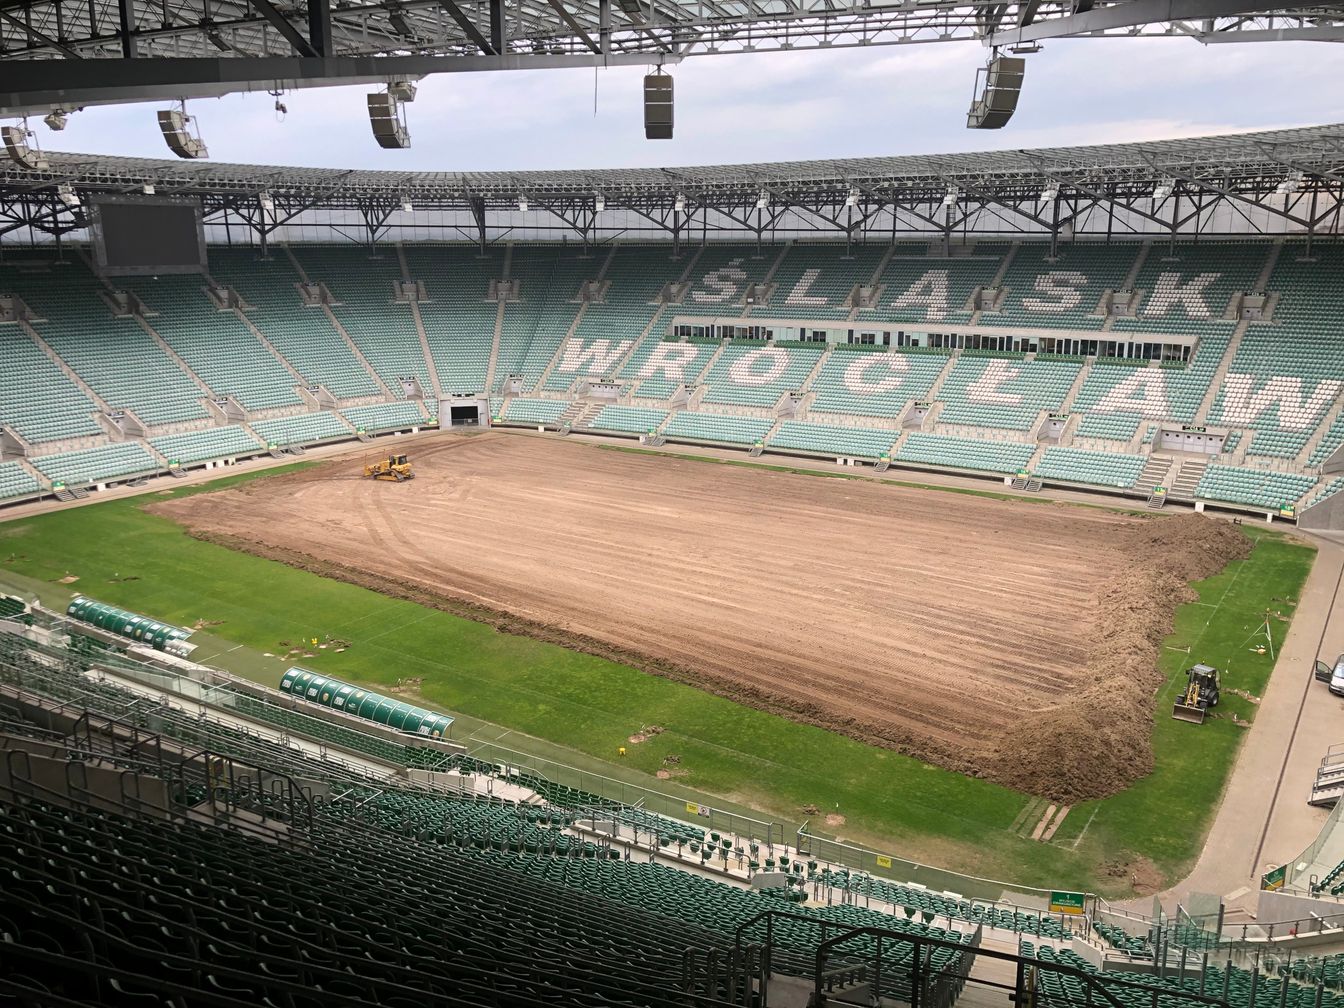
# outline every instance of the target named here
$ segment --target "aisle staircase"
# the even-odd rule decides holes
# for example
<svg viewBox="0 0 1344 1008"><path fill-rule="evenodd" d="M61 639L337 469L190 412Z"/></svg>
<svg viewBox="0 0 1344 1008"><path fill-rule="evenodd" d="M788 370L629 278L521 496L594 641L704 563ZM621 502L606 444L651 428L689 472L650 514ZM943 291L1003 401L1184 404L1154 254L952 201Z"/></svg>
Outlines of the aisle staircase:
<svg viewBox="0 0 1344 1008"><path fill-rule="evenodd" d="M1209 463L1203 459L1188 459L1183 462L1171 483L1169 493L1171 497L1184 500L1193 500L1195 492Z"/></svg>
<svg viewBox="0 0 1344 1008"><path fill-rule="evenodd" d="M1158 489L1165 489L1167 477L1171 469L1173 460L1166 456L1150 456L1146 462L1134 485L1136 491L1149 494Z"/></svg>

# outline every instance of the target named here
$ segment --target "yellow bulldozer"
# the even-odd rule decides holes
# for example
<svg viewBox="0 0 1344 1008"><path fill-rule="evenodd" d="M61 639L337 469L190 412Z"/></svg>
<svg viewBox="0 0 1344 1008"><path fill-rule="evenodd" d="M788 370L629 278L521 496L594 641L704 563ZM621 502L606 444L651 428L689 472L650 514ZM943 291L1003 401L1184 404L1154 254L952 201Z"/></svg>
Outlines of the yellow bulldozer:
<svg viewBox="0 0 1344 1008"><path fill-rule="evenodd" d="M365 479L401 482L415 478L407 454L389 455L389 456L374 463L365 466L363 473Z"/></svg>

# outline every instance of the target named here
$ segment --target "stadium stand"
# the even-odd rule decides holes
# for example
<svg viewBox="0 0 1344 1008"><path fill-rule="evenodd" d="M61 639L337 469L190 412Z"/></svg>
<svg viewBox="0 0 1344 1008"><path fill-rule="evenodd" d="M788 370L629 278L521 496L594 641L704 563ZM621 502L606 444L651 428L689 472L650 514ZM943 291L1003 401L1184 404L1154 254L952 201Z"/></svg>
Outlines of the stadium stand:
<svg viewBox="0 0 1344 1008"><path fill-rule="evenodd" d="M38 481L17 462L0 462L0 500L23 497L39 493L42 488Z"/></svg>
<svg viewBox="0 0 1344 1008"><path fill-rule="evenodd" d="M778 432L770 437L768 444L772 447L819 453L827 455L872 458L877 458L888 454L897 436L896 431L867 428L813 424L785 420Z"/></svg>
<svg viewBox="0 0 1344 1008"><path fill-rule="evenodd" d="M1276 508L1291 506L1311 490L1317 481L1314 477L1256 469L1210 464L1205 471L1196 491L1196 496L1212 500L1258 505Z"/></svg>
<svg viewBox="0 0 1344 1008"><path fill-rule="evenodd" d="M691 284L684 301L676 305L674 311L677 315L712 316L734 319L740 317L745 306L744 300L750 286L762 284L784 249L778 246L763 245L758 252L756 245L707 245L696 259L690 275Z"/></svg>
<svg viewBox="0 0 1344 1008"><path fill-rule="evenodd" d="M647 433L661 426L668 416L667 411L609 405L603 407L591 423L592 428L601 430L624 431L638 433Z"/></svg>
<svg viewBox="0 0 1344 1008"><path fill-rule="evenodd" d="M336 397L344 399L378 394L379 389L346 344L334 330L326 314L318 306L304 307L296 285L300 279L284 256L261 259L251 250L219 250L210 257L211 274L220 284L234 288L254 310L246 313L246 317L295 369L308 385L323 385Z"/></svg>
<svg viewBox="0 0 1344 1008"><path fill-rule="evenodd" d="M865 347L841 345L830 354L812 385L816 394L811 407L812 413L832 413L862 416L898 418L912 400L923 400L950 358L944 353L862 353Z"/></svg>
<svg viewBox="0 0 1344 1008"><path fill-rule="evenodd" d="M414 378L428 397L435 395L410 306L393 300L394 284L403 277L397 256L387 251L372 257L366 248L304 244L291 247L292 253L310 281L325 283L336 302L330 309L341 326L395 397L402 398L401 379ZM435 296L431 285L429 297Z"/></svg>
<svg viewBox="0 0 1344 1008"><path fill-rule="evenodd" d="M792 347L786 348L776 345L763 346L756 342L752 345L733 344L728 346L710 368L703 381L710 387L701 402L764 407L773 406L783 392L799 390L821 356L822 349Z"/></svg>
<svg viewBox="0 0 1344 1008"><path fill-rule="evenodd" d="M504 279L504 258L502 249L493 248L483 253L474 246L433 246L409 245L404 250L411 277L426 284L430 300L419 304L418 308L442 393L475 392L485 388L499 302L489 300L490 281Z"/></svg>
<svg viewBox="0 0 1344 1008"><path fill-rule="evenodd" d="M1003 243L979 242L956 247L957 255L943 256L939 245L900 247L890 258L878 282L883 291L877 307L858 310L858 321L887 322L968 322L973 314L970 302L975 289L990 285L999 270L1002 259L1011 246Z"/></svg>
<svg viewBox="0 0 1344 1008"><path fill-rule="evenodd" d="M813 245L795 243L789 247L772 280L776 288L769 301L753 308L752 315L774 319L798 319L819 320L847 318L852 308L846 304L855 286L866 285L885 254L885 248L880 246Z"/></svg>
<svg viewBox="0 0 1344 1008"><path fill-rule="evenodd" d="M52 481L78 485L111 481L154 472L163 468L138 442L128 442L69 452L34 457L29 460L42 474Z"/></svg>
<svg viewBox="0 0 1344 1008"><path fill-rule="evenodd" d="M203 431L150 438L150 443L158 453L171 462L189 463L259 453L265 450L265 446L239 425L232 425Z"/></svg>
<svg viewBox="0 0 1344 1008"><path fill-rule="evenodd" d="M675 414L663 430L667 437L741 444L750 444L765 437L773 425L772 421L755 417L731 416L690 411L683 411Z"/></svg>
<svg viewBox="0 0 1344 1008"><path fill-rule="evenodd" d="M1082 367L1078 363L1069 361L1030 361L997 355L981 356L966 351L957 361L941 387L940 397L946 404L938 419L942 423L1025 431L1030 430L1042 410L1059 410Z"/></svg>
<svg viewBox="0 0 1344 1008"><path fill-rule="evenodd" d="M567 401L549 400L525 398L514 398L508 400L504 408L503 419L534 424L554 424L571 404Z"/></svg>
<svg viewBox="0 0 1344 1008"><path fill-rule="evenodd" d="M695 384L707 365L721 345L718 341L707 343L687 343L667 340L660 342L646 340L622 372L622 377L635 378L634 395L641 398L667 400L682 384Z"/></svg>
<svg viewBox="0 0 1344 1008"><path fill-rule="evenodd" d="M310 444L350 436L352 431L334 414L329 412L315 413L255 422L251 426L269 445L273 444L282 447Z"/></svg>
<svg viewBox="0 0 1344 1008"><path fill-rule="evenodd" d="M1042 478L1064 480L1094 485L1121 488L1132 487L1143 470L1146 460L1144 456L1107 452L1100 452L1050 446L1033 469L1034 474Z"/></svg>
<svg viewBox="0 0 1344 1008"><path fill-rule="evenodd" d="M1012 473L1021 469L1028 463L1035 451L1035 446L1018 442L990 441L916 433L910 433L906 438L894 457L899 461L955 468L963 468L1002 473Z"/></svg>
<svg viewBox="0 0 1344 1008"><path fill-rule="evenodd" d="M399 430L428 425L418 406L413 401L388 404L377 404L340 410L341 415L357 430L378 431Z"/></svg>
<svg viewBox="0 0 1344 1008"><path fill-rule="evenodd" d="M511 376L522 376L525 390L533 389L560 347L562 341L573 325L578 311L577 295L582 281L595 279L605 264L605 254L587 257L550 246L516 245L510 260L510 278L522 285L519 300L505 305L496 373L496 385Z"/></svg>
<svg viewBox="0 0 1344 1008"><path fill-rule="evenodd" d="M1048 247L1043 249L1028 245L1019 246L1001 283L1006 292L1002 311L982 313L981 322L992 325L1072 330L1099 330L1105 318L1098 313L1105 291L1121 289L1141 245L1095 245L1077 244L1058 249L1052 260Z"/></svg>

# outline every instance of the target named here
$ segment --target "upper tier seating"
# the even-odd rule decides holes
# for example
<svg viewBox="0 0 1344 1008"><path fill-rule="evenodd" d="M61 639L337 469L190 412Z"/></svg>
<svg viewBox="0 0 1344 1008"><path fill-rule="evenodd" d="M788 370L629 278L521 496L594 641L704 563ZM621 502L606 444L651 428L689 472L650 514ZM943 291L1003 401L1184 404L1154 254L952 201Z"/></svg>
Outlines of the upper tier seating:
<svg viewBox="0 0 1344 1008"><path fill-rule="evenodd" d="M352 437L352 431L332 412L319 412L276 419L255 422L250 426L271 445L285 447L297 445L301 446L329 440Z"/></svg>
<svg viewBox="0 0 1344 1008"><path fill-rule="evenodd" d="M622 378L629 378L634 384L634 394L640 398L668 399L682 384L695 385L719 346L719 342L695 343L666 340L660 341L646 340L621 372Z"/></svg>
<svg viewBox="0 0 1344 1008"><path fill-rule="evenodd" d="M877 308L859 310L857 318L864 322L901 322L905 323L968 322L973 312L967 306L976 288L991 284L1010 245L1003 243L977 242L972 246L954 246L954 255L940 256L940 246L922 244L900 245L888 262L879 281L882 291Z"/></svg>
<svg viewBox="0 0 1344 1008"><path fill-rule="evenodd" d="M1002 282L1007 292L1001 311L983 313L980 321L985 325L1087 330L1099 330L1105 319L1095 314L1106 291L1121 289L1141 246L1137 244L1106 245L1070 244L1058 248L1053 262L1049 258L1049 246L1023 244L1018 248Z"/></svg>
<svg viewBox="0 0 1344 1008"><path fill-rule="evenodd" d="M488 299L490 280L503 279L504 250L491 246L483 253L474 245L421 245L407 244L405 253L411 277L426 284L430 301L418 306L442 392L446 394L484 391L499 304ZM507 376L502 351L496 377Z"/></svg>
<svg viewBox="0 0 1344 1008"><path fill-rule="evenodd" d="M1073 403L1073 412L1093 412L1103 415L1128 415L1138 413L1150 420L1166 419L1181 423L1192 423L1226 351L1230 337L1223 335L1205 335L1200 338L1193 357L1187 366L1151 367L1144 361L1100 358L1094 365Z"/></svg>
<svg viewBox="0 0 1344 1008"><path fill-rule="evenodd" d="M402 278L398 255L386 249L372 256L365 247L308 245L293 246L293 252L311 282L324 282L339 303L332 308L334 316L395 397L402 397L401 379L414 378L428 397L435 397L410 306L393 300L393 284ZM428 289L433 297L432 283Z"/></svg>
<svg viewBox="0 0 1344 1008"><path fill-rule="evenodd" d="M1233 296L1238 293L1251 291L1266 262L1269 247L1265 242L1219 242L1177 243L1173 254L1166 243L1157 242L1152 245L1135 281L1135 289L1143 293L1135 318L1117 318L1112 329L1119 334L1164 333L1197 335L1216 334L1228 337L1237 323L1222 318Z"/></svg>
<svg viewBox="0 0 1344 1008"><path fill-rule="evenodd" d="M154 330L218 396L233 396L247 411L302 404L295 388L298 382L232 312L218 312L204 290L205 284L200 276L163 276L156 278L129 278L124 281L155 314L147 320Z"/></svg>
<svg viewBox="0 0 1344 1008"><path fill-rule="evenodd" d="M1081 437L1128 442L1135 436L1142 418L1138 413L1112 413L1110 414L1086 414L1081 417L1075 432L1076 436Z"/></svg>
<svg viewBox="0 0 1344 1008"><path fill-rule="evenodd" d="M12 287L43 319L32 324L39 335L84 382L113 409L129 409L148 426L205 418L208 414L202 402L206 393L172 360L134 318L114 318L108 304L99 295L107 289L80 261L53 262L50 270L33 272L9 271L0 287Z"/></svg>
<svg viewBox="0 0 1344 1008"><path fill-rule="evenodd" d="M865 352L855 347L841 346L832 351L811 386L816 394L811 407L811 413L837 413L867 416L899 418L911 400L922 401L949 360L946 353L883 353Z"/></svg>
<svg viewBox="0 0 1344 1008"><path fill-rule="evenodd" d="M960 357L942 386L938 397L947 403L938 417L938 422L1025 431L1032 427L1042 410L1058 411L1081 369L1081 364L1060 360L1034 361L977 356L967 352Z"/></svg>
<svg viewBox="0 0 1344 1008"><path fill-rule="evenodd" d="M688 275L691 285L685 298L681 303L669 306L669 313L675 315L738 318L744 312L747 289L751 284L761 284L782 251L779 246L763 245L758 253L755 245L729 245L709 244L701 250Z"/></svg>
<svg viewBox="0 0 1344 1008"><path fill-rule="evenodd" d="M515 246L509 265L509 278L522 284L519 300L505 305L498 360L496 366L496 384L512 375L523 375L525 388L532 389L553 358L574 321L579 308L577 297L582 281L596 279L607 254L605 250L587 258L571 250L558 250L553 246Z"/></svg>
<svg viewBox="0 0 1344 1008"><path fill-rule="evenodd" d="M0 462L0 500L11 499L40 492L41 486L36 479L17 462Z"/></svg>
<svg viewBox="0 0 1344 1008"><path fill-rule="evenodd" d="M822 354L823 348L750 344L734 344L726 347L703 379L709 388L702 402L767 407L773 406L784 392L800 390Z"/></svg>
<svg viewBox="0 0 1344 1008"><path fill-rule="evenodd" d="M78 485L116 480L161 470L163 466L158 462L137 442L125 442L87 449L44 456L29 457L28 461L51 481Z"/></svg>
<svg viewBox="0 0 1344 1008"><path fill-rule="evenodd" d="M264 446L239 425L233 425L201 431L151 438L150 442L158 452L171 462L189 463L259 453L264 451Z"/></svg>
<svg viewBox="0 0 1344 1008"><path fill-rule="evenodd" d="M322 385L340 399L378 394L378 388L320 307L304 307L296 285L300 278L284 253L261 260L253 250L216 250L210 256L210 274L222 285L234 287L245 302L255 307L246 317L286 359L309 385Z"/></svg>
<svg viewBox="0 0 1344 1008"><path fill-rule="evenodd" d="M855 286L866 286L885 253L885 246L876 245L792 244L771 280L776 286L774 294L767 304L755 306L751 316L775 319L846 319L851 311L846 302Z"/></svg>
<svg viewBox="0 0 1344 1008"><path fill-rule="evenodd" d="M98 436L104 431L94 419L97 407L33 341L19 326L0 327L0 355L5 363L0 369L0 427L11 427L31 443L38 444L79 436Z"/></svg>

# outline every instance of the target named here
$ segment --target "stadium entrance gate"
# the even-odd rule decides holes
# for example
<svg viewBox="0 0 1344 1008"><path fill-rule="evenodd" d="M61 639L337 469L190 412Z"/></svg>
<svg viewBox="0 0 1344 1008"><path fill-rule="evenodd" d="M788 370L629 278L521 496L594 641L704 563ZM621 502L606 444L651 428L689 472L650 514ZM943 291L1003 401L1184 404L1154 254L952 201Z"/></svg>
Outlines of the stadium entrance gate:
<svg viewBox="0 0 1344 1008"><path fill-rule="evenodd" d="M1160 446L1162 450L1215 455L1222 452L1226 432L1210 431L1203 427L1189 425L1180 429L1162 429L1160 439Z"/></svg>
<svg viewBox="0 0 1344 1008"><path fill-rule="evenodd" d="M463 426L487 426L489 421L489 400L483 397L465 396L440 399L438 415L440 428Z"/></svg>

